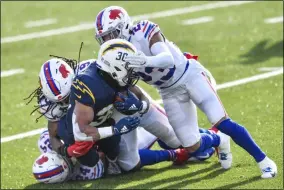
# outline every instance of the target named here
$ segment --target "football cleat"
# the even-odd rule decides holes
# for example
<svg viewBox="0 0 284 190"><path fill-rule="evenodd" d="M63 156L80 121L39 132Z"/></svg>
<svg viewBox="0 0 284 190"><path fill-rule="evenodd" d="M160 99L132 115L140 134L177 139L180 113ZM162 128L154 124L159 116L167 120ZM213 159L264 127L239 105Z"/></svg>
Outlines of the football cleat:
<svg viewBox="0 0 284 190"><path fill-rule="evenodd" d="M185 149L181 148L179 149L174 150L175 156L173 163L176 165L181 165L187 162L188 158L189 158L188 153Z"/></svg>
<svg viewBox="0 0 284 190"><path fill-rule="evenodd" d="M223 169L227 169L231 168L232 164L232 154L230 150L230 138L229 136L225 134L220 131L219 130L216 134L220 137L220 144L218 148L217 149L219 161L220 162Z"/></svg>
<svg viewBox="0 0 284 190"><path fill-rule="evenodd" d="M274 161L273 161L269 158L266 156L262 161L258 163L258 165L262 173L261 177L264 178L274 178L277 174L277 167Z"/></svg>
<svg viewBox="0 0 284 190"><path fill-rule="evenodd" d="M204 161L208 159L214 154L215 150L213 147L208 149L207 149L204 151L199 153L192 157L190 156L188 160L189 161L191 162L196 161Z"/></svg>

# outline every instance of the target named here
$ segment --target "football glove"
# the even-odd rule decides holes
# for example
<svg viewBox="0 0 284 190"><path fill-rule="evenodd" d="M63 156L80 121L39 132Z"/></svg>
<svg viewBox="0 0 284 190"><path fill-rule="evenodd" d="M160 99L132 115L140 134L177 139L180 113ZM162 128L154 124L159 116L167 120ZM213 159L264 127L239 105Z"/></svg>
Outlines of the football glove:
<svg viewBox="0 0 284 190"><path fill-rule="evenodd" d="M123 95L122 93L118 93L119 98L122 100L120 102L119 100L114 102L114 107L120 112L126 115L132 115L136 113L137 112L141 111L143 109L143 105L142 101L141 101L137 98L136 97L132 92L128 91L128 96Z"/></svg>
<svg viewBox="0 0 284 190"><path fill-rule="evenodd" d="M123 118L116 123L113 127L114 135L120 135L125 134L137 128L140 123L140 121L139 117L125 117Z"/></svg>
<svg viewBox="0 0 284 190"><path fill-rule="evenodd" d="M126 63L128 63L128 67L135 67L133 68L142 67L147 67L148 59L143 52L139 51L134 55L128 55L125 59Z"/></svg>

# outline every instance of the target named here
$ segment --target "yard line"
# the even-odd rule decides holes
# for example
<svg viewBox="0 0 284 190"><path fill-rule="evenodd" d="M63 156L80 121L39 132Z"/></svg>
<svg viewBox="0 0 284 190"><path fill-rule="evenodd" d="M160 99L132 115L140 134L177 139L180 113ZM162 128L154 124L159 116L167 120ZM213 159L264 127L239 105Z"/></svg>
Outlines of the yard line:
<svg viewBox="0 0 284 190"><path fill-rule="evenodd" d="M257 70L262 71L273 71L281 69L283 69L283 67L262 67Z"/></svg>
<svg viewBox="0 0 284 190"><path fill-rule="evenodd" d="M23 133L22 133L15 135L7 137L1 138L1 143L12 141L14 140L23 138L36 135L42 133L44 129L45 130L47 129L45 128L40 128L42 129L38 129Z"/></svg>
<svg viewBox="0 0 284 190"><path fill-rule="evenodd" d="M206 10L209 10L218 8L222 8L232 6L236 6L249 3L253 3L257 1L221 1L222 2L217 2L199 5L182 8L173 9L147 14L137 15L132 17L133 20L140 20L147 19L162 18L172 16L179 15ZM8 43L16 42L20 41L40 38L57 35L76 32L86 30L93 29L94 27L94 23L92 22L87 22L87 23L66 27L55 29L39 32L30 33L26 34L1 38L1 44Z"/></svg>
<svg viewBox="0 0 284 190"><path fill-rule="evenodd" d="M12 76L13 75L20 74L25 72L25 70L20 68L21 69L14 69L5 71L1 71L1 78L4 77Z"/></svg>
<svg viewBox="0 0 284 190"><path fill-rule="evenodd" d="M217 86L217 90L218 90L231 87L236 86L243 84L249 83L250 82L257 81L259 80L268 78L282 74L283 74L283 68L280 69L266 73L255 75L251 77L241 79L234 81L229 82L218 85Z"/></svg>
<svg viewBox="0 0 284 190"><path fill-rule="evenodd" d="M279 17L269 18L264 20L265 23L272 24L282 22L283 24L283 15Z"/></svg>
<svg viewBox="0 0 284 190"><path fill-rule="evenodd" d="M51 18L46 19L33 21L29 21L25 23L25 27L28 28L43 26L57 23L57 19Z"/></svg>
<svg viewBox="0 0 284 190"><path fill-rule="evenodd" d="M283 74L283 68L282 68L278 70L277 70L262 74L255 75L250 77L237 80L229 82L224 83L219 85L217 85L217 90L228 88L239 85L249 83L255 81L272 77L278 75ZM21 139L26 137L33 136L39 134L44 130L47 128L40 128L42 129L38 129L30 131L25 133L21 133L16 135L1 138L1 143L12 141L17 139ZM156 100L157 103L161 104L162 102L162 100Z"/></svg>
<svg viewBox="0 0 284 190"><path fill-rule="evenodd" d="M184 20L183 20L181 24L184 25L192 25L201 23L205 23L210 22L214 20L214 18L209 16L205 16L207 17L201 17L192 19Z"/></svg>
<svg viewBox="0 0 284 190"><path fill-rule="evenodd" d="M233 81L232 81L217 85L216 88L218 90L240 85L256 81L263 79L269 78L278 75L283 74L283 67L277 68L277 69L274 67L273 66L274 70L266 73L260 74L245 78ZM162 100L160 99L155 101L160 104L162 103Z"/></svg>

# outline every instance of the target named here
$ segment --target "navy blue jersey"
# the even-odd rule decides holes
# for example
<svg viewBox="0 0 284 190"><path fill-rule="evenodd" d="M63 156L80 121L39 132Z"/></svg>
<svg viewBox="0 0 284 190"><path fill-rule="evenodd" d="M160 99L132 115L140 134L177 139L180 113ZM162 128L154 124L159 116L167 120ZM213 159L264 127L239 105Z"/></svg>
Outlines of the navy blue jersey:
<svg viewBox="0 0 284 190"><path fill-rule="evenodd" d="M110 86L102 76L97 67L96 64L90 64L90 66L85 70L77 75L74 79L71 89L70 97L70 101L71 107L69 107L67 115L67 119L68 125L72 123L72 116L74 109L75 104L75 100L83 104L93 108L94 112L94 117L93 121L91 125L96 127L102 124L112 115L113 109L113 103L115 96L116 90Z"/></svg>

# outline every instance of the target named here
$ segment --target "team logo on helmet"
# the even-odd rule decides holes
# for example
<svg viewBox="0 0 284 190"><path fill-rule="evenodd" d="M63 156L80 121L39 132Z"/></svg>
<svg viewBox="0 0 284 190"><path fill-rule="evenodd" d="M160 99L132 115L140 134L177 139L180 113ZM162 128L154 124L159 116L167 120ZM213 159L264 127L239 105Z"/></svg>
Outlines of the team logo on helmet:
<svg viewBox="0 0 284 190"><path fill-rule="evenodd" d="M109 18L113 20L118 19L116 18L121 18L119 14L121 14L119 13L123 14L121 10L117 9L114 9L110 10L110 13Z"/></svg>
<svg viewBox="0 0 284 190"><path fill-rule="evenodd" d="M107 51L116 49L117 48L124 48L124 49L132 51L134 54L135 52L128 44L122 43L114 43L116 44L112 44L107 47L103 52L102 55L104 55Z"/></svg>
<svg viewBox="0 0 284 190"><path fill-rule="evenodd" d="M63 78L67 78L69 73L70 73L70 71L66 69L65 65L63 64L61 64L59 68L59 72L60 72Z"/></svg>
<svg viewBox="0 0 284 190"><path fill-rule="evenodd" d="M43 156L35 162L40 165L41 165L46 162L48 161L48 157L44 156Z"/></svg>

